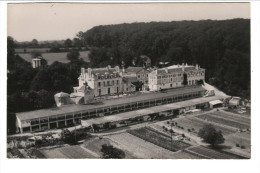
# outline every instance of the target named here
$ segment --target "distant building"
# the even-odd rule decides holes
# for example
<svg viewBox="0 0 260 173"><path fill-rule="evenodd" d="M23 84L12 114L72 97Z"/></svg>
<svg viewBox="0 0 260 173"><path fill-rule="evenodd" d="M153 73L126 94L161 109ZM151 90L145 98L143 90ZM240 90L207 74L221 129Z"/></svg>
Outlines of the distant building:
<svg viewBox="0 0 260 173"><path fill-rule="evenodd" d="M195 66L187 65L181 64L183 65L176 65L170 66L165 68L157 69L148 74L148 82L149 90L154 91L162 89L168 89L172 88L183 87L184 75L188 76L187 77L187 84L188 86L192 85L196 85L198 80L205 80L205 69L201 68L197 65Z"/></svg>
<svg viewBox="0 0 260 173"><path fill-rule="evenodd" d="M41 58L37 57L33 59L32 60L32 67L35 68L42 66L41 65Z"/></svg>

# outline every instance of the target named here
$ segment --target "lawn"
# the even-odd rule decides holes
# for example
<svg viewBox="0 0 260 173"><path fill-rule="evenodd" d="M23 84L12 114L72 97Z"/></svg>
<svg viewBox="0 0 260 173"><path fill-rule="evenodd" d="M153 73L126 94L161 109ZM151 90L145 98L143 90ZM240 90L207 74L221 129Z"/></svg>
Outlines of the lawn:
<svg viewBox="0 0 260 173"><path fill-rule="evenodd" d="M141 129L129 130L128 133L129 133L144 140L152 143L161 147L169 150L174 152L180 150L184 149L190 146L190 145L184 142L177 140L171 140L171 137L166 135L162 133L160 133L150 128L139 128Z"/></svg>
<svg viewBox="0 0 260 173"><path fill-rule="evenodd" d="M49 65L53 63L55 61L61 62L63 63L67 63L70 61L68 60L67 59L67 53L69 52L63 52L59 53L42 53L42 57L47 60L47 61ZM83 51L79 52L80 54L80 59L81 57L84 61L89 62L88 55L89 55L89 51ZM31 54L29 53L20 53L19 56L20 56L24 59L29 62L31 62Z"/></svg>

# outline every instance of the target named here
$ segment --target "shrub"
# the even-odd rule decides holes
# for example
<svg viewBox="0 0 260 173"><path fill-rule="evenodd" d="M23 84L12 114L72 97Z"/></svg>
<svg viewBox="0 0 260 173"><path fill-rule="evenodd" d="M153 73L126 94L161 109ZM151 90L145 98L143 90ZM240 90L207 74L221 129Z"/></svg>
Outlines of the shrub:
<svg viewBox="0 0 260 173"><path fill-rule="evenodd" d="M194 127L193 129L192 127L192 131L195 131Z"/></svg>
<svg viewBox="0 0 260 173"><path fill-rule="evenodd" d="M245 146L241 145L241 149L245 149Z"/></svg>
<svg viewBox="0 0 260 173"><path fill-rule="evenodd" d="M171 133L175 133L174 132L171 128L169 132Z"/></svg>
<svg viewBox="0 0 260 173"><path fill-rule="evenodd" d="M118 159L125 158L125 155L124 151L114 147L111 145L103 144L105 145L102 145L101 151L103 155L103 158L111 158Z"/></svg>
<svg viewBox="0 0 260 173"><path fill-rule="evenodd" d="M184 129L184 127L181 127L181 129Z"/></svg>
<svg viewBox="0 0 260 173"><path fill-rule="evenodd" d="M191 129L188 129L188 132L191 132Z"/></svg>
<svg viewBox="0 0 260 173"><path fill-rule="evenodd" d="M238 144L236 144L236 147L240 147L240 145Z"/></svg>
<svg viewBox="0 0 260 173"><path fill-rule="evenodd" d="M182 137L185 137L185 134L182 134Z"/></svg>
<svg viewBox="0 0 260 173"><path fill-rule="evenodd" d="M170 124L169 120L168 122L167 120L167 124Z"/></svg>

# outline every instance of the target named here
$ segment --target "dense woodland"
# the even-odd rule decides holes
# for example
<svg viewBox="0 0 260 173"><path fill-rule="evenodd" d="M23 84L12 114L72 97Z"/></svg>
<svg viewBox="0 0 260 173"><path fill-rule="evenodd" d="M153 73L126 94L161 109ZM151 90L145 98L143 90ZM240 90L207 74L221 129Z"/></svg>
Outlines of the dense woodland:
<svg viewBox="0 0 260 173"><path fill-rule="evenodd" d="M71 93L73 86L77 86L81 67L103 67L109 65L121 65L123 60L126 67L132 65L134 59L136 66L143 66L140 55L146 55L151 58L153 66L158 66L160 62L169 62L169 64L179 64L183 63L194 64L198 63L201 67L206 69L206 81L214 85L228 94L250 98L250 20L246 19L232 19L234 20L212 21L214 20L194 21L161 22L122 24L117 25L97 26L85 32L80 31L73 40L68 39L62 42L59 46L49 45L54 51L60 47L72 48L66 57L71 61L66 63L55 62L48 66L46 62L41 68L33 69L31 63L25 61L20 56L15 54L14 48L42 47L37 40L27 43L19 43L9 36L7 39L8 46L7 67L8 71L7 90L7 106L9 127L14 125L14 118L13 113L18 112L51 107L54 106L54 94L61 91ZM87 63L80 59L77 51L81 46L90 48L90 63ZM32 58L37 55L32 53Z"/></svg>

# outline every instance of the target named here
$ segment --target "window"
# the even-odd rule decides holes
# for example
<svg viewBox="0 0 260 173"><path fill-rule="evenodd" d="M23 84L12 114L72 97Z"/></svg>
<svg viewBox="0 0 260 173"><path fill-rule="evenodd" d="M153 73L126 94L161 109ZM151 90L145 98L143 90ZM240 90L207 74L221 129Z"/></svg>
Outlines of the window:
<svg viewBox="0 0 260 173"><path fill-rule="evenodd" d="M148 74L146 74L147 79L148 78Z"/></svg>
<svg viewBox="0 0 260 173"><path fill-rule="evenodd" d="M119 93L119 88L117 86L117 93Z"/></svg>
<svg viewBox="0 0 260 173"><path fill-rule="evenodd" d="M108 95L110 95L110 88L108 88Z"/></svg>
<svg viewBox="0 0 260 173"><path fill-rule="evenodd" d="M117 86L119 84L119 80L117 80Z"/></svg>
<svg viewBox="0 0 260 173"><path fill-rule="evenodd" d="M110 85L110 81L107 81L107 85Z"/></svg>
<svg viewBox="0 0 260 173"><path fill-rule="evenodd" d="M112 85L114 85L114 79L112 82Z"/></svg>
<svg viewBox="0 0 260 173"><path fill-rule="evenodd" d="M138 74L138 78L141 78L140 74L139 76Z"/></svg>
<svg viewBox="0 0 260 173"><path fill-rule="evenodd" d="M101 94L101 89L99 89L99 97Z"/></svg>
<svg viewBox="0 0 260 173"><path fill-rule="evenodd" d="M98 82L98 87L101 87L101 82Z"/></svg>
<svg viewBox="0 0 260 173"><path fill-rule="evenodd" d="M105 80L103 83L104 87L105 85Z"/></svg>

